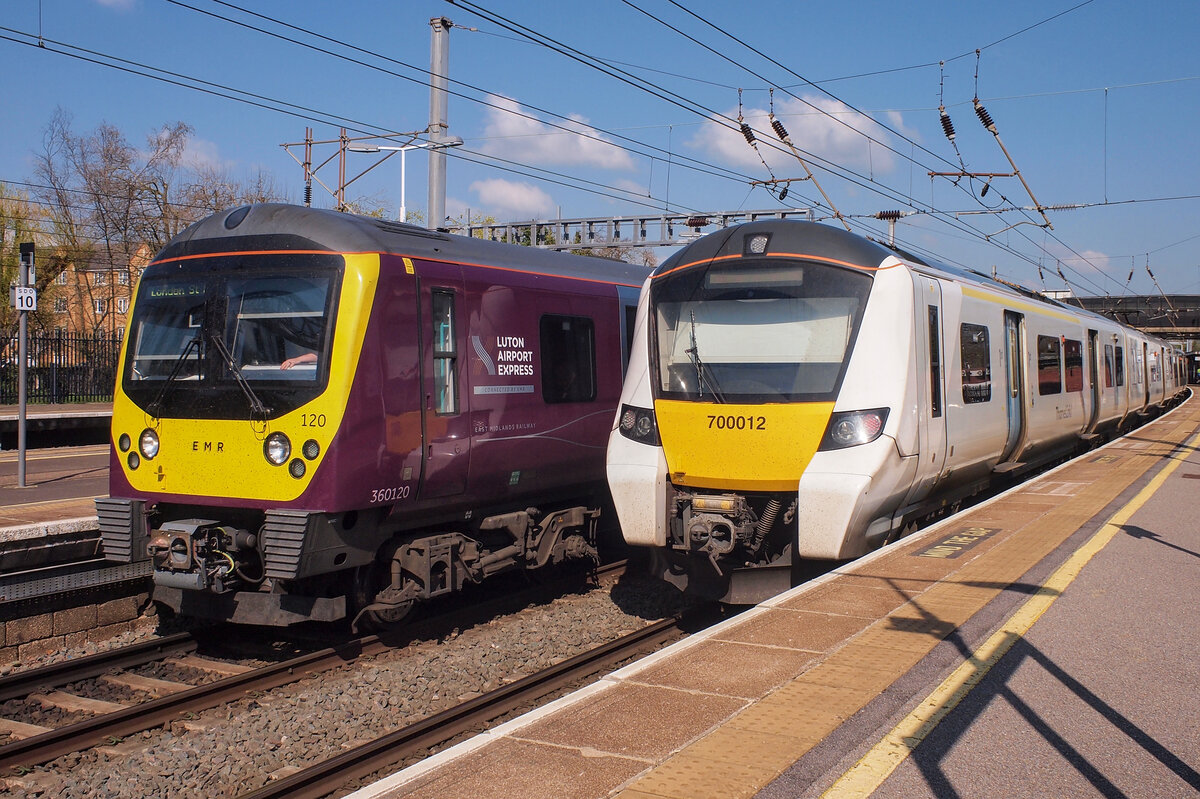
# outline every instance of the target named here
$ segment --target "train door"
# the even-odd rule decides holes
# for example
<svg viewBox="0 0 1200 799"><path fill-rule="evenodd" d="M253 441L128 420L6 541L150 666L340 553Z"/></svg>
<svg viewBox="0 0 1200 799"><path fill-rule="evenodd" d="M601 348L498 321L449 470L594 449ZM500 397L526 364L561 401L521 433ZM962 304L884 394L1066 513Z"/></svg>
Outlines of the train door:
<svg viewBox="0 0 1200 799"><path fill-rule="evenodd" d="M438 265L447 274L424 276L420 282L422 354L422 426L424 446L424 466L420 495L422 499L450 496L464 491L469 471L471 441L467 393L463 390L465 307L464 289L458 267Z"/></svg>
<svg viewBox="0 0 1200 799"><path fill-rule="evenodd" d="M1005 446L1000 459L1001 465L1015 456L1024 438L1025 424L1025 406L1024 331L1023 316L1016 312L1005 310L1004 315L1005 335L1004 353L1008 387L1006 395L1006 409L1008 420L1008 429Z"/></svg>
<svg viewBox="0 0 1200 799"><path fill-rule="evenodd" d="M1100 417L1102 397L1099 375L1101 366L1098 342L1098 331L1090 328L1087 333L1087 356L1089 368L1089 393L1091 406L1087 424L1084 433L1092 433Z"/></svg>
<svg viewBox="0 0 1200 799"><path fill-rule="evenodd" d="M1142 407L1147 408L1150 402L1150 367L1148 345L1146 342L1142 342L1139 369L1143 386L1142 395Z"/></svg>
<svg viewBox="0 0 1200 799"><path fill-rule="evenodd" d="M914 274L914 280L918 298L918 340L922 342L918 349L922 360L917 374L926 374L925 386L927 412L921 415L919 426L921 461L917 483L930 487L939 480L945 461L947 444L945 375L947 358L944 342L942 317L943 313L941 286L937 280Z"/></svg>

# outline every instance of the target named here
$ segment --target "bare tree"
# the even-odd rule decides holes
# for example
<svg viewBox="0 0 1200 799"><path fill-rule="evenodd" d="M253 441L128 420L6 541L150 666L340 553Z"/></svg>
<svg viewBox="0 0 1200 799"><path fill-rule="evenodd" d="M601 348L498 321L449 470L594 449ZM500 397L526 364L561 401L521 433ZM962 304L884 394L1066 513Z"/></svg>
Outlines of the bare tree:
<svg viewBox="0 0 1200 799"><path fill-rule="evenodd" d="M70 267L95 274L95 279L77 282L85 296L80 299L94 331L100 331L116 310L113 273L128 272L131 264L143 249L157 250L190 221L186 207L173 203L172 194L191 127L182 121L165 126L147 136L146 149L142 152L129 143L119 129L104 122L91 134L77 135L72 131L70 116L59 108L47 128L41 153L36 157L36 169L58 238L62 244L53 267L58 271Z"/></svg>
<svg viewBox="0 0 1200 799"><path fill-rule="evenodd" d="M279 202L285 199L283 193L276 187L274 176L261 169L245 182L231 176L228 169L210 164L193 166L194 180L185 188L183 201L193 213L193 221L205 215L241 205L270 202Z"/></svg>
<svg viewBox="0 0 1200 799"><path fill-rule="evenodd" d="M183 155L194 129L183 121L165 124L147 136L144 150L131 145L117 127L104 123L90 133L78 135L72 131L70 114L59 108L46 128L42 152L36 155L36 173L44 185L40 198L49 209L51 233L58 244L48 265L49 278L70 267L85 274L74 283L80 294L76 299L93 331L116 326L116 276L129 277L132 268L143 263L189 225L213 212L236 205L280 199L272 177L261 171L247 183L234 180L221 168L209 166L187 167Z"/></svg>

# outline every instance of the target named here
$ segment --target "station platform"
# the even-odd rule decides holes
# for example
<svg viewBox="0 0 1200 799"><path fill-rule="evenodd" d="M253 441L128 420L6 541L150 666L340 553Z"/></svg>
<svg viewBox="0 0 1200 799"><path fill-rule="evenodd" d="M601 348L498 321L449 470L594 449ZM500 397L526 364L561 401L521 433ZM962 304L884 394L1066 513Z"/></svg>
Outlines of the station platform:
<svg viewBox="0 0 1200 799"><path fill-rule="evenodd" d="M27 404L26 409L26 426L27 446L31 448L41 446L62 446L77 443L96 443L107 440L112 414L112 402L96 402L92 403L52 404ZM18 449L19 405L0 405L0 450L13 450Z"/></svg>
<svg viewBox="0 0 1200 799"><path fill-rule="evenodd" d="M1200 399L1194 398L1160 419L1029 482L638 662L526 716L510 721L351 795L355 799L446 796L659 799L840 797L1067 796L1175 797L1200 792L1200 730L1195 687L1200 681L1200 526L1195 522L1200 470Z"/></svg>

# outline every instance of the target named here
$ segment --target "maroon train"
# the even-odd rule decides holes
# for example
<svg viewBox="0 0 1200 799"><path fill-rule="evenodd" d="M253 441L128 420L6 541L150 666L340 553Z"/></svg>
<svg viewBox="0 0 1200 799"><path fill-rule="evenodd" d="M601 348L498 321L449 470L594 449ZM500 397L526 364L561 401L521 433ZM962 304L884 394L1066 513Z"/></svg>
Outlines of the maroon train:
<svg viewBox="0 0 1200 799"><path fill-rule="evenodd" d="M501 571L536 568L572 557L595 557L597 517L606 499L605 448L618 400L639 289L649 271L624 263L471 239L364 217L284 205L255 205L213 215L177 236L143 273L131 312L114 403L110 497L97 501L106 556L118 561L153 559L154 600L162 608L187 615L271 625L362 616L381 622L398 621L417 601L449 593Z"/></svg>

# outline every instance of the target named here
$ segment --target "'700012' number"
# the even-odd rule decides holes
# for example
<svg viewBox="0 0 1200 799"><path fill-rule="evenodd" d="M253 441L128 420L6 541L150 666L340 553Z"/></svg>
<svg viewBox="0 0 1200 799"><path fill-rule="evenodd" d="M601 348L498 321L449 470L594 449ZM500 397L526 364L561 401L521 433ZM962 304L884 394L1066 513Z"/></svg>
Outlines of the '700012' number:
<svg viewBox="0 0 1200 799"><path fill-rule="evenodd" d="M718 415L708 415L708 429L737 430L766 430L766 418L762 416Z"/></svg>

